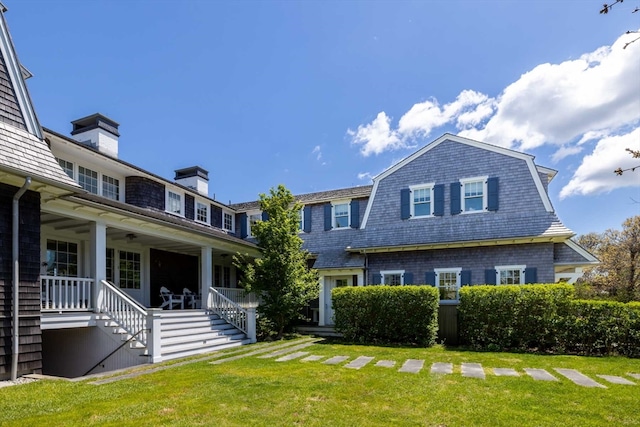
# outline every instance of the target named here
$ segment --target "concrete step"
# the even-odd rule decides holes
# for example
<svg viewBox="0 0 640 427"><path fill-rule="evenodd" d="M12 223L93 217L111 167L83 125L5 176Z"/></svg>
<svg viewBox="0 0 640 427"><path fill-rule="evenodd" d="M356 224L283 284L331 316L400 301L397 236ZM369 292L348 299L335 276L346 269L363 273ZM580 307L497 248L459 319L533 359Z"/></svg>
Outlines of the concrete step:
<svg viewBox="0 0 640 427"><path fill-rule="evenodd" d="M163 360L171 360L183 357L185 357L212 352L240 346L247 344L251 344L249 339L244 339L242 340L238 340L230 341L216 345L210 346L201 346L197 348L191 349L175 350L177 351L171 352L163 353Z"/></svg>
<svg viewBox="0 0 640 427"><path fill-rule="evenodd" d="M172 345L178 345L188 343L196 342L200 343L207 342L221 338L239 339L244 337L244 333L234 328L222 331L215 331L204 334L188 334L166 338L164 337L161 338L161 345L163 350Z"/></svg>
<svg viewBox="0 0 640 427"><path fill-rule="evenodd" d="M226 323L219 325L210 325L194 328L187 328L164 330L164 328L161 332L161 339L179 337L187 335L198 335L211 333L226 334L232 333L236 328L230 324Z"/></svg>
<svg viewBox="0 0 640 427"><path fill-rule="evenodd" d="M206 327L214 325L223 325L228 323L221 319L197 318L199 319L188 319L180 321L166 321L162 318L161 329L165 331L180 329L195 328L202 327Z"/></svg>

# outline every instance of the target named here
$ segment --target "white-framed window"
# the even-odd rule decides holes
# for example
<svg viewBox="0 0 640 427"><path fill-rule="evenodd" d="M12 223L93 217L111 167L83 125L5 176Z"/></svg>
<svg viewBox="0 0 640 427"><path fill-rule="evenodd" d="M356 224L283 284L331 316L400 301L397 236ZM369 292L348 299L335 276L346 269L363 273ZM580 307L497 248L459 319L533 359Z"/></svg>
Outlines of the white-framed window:
<svg viewBox="0 0 640 427"><path fill-rule="evenodd" d="M118 201L119 199L119 180L115 178L106 175L102 175L102 196L110 199Z"/></svg>
<svg viewBox="0 0 640 427"><path fill-rule="evenodd" d="M223 212L223 229L229 231L233 232L234 230L234 215L230 213L226 212Z"/></svg>
<svg viewBox="0 0 640 427"><path fill-rule="evenodd" d="M432 216L434 211L434 183L423 184L410 187L411 195L411 201L410 210L411 218L419 218Z"/></svg>
<svg viewBox="0 0 640 427"><path fill-rule="evenodd" d="M247 231L249 236L253 236L253 232L252 231L254 227L257 222L262 220L262 216L261 212L259 212L255 213L247 214Z"/></svg>
<svg viewBox="0 0 640 427"><path fill-rule="evenodd" d="M461 268L446 268L444 269L435 269L436 279L436 286L439 291L441 301L457 301L459 298L459 292L461 281Z"/></svg>
<svg viewBox="0 0 640 427"><path fill-rule="evenodd" d="M195 217L196 221L201 222L207 224L209 223L209 208L208 204L203 203L199 202L196 202L196 208Z"/></svg>
<svg viewBox="0 0 640 427"><path fill-rule="evenodd" d="M460 180L461 186L461 209L463 213L467 213L484 212L487 208L487 181L488 177L477 177Z"/></svg>
<svg viewBox="0 0 640 427"><path fill-rule="evenodd" d="M339 202L332 205L332 220L333 224L332 225L334 229L342 229L350 227L350 202Z"/></svg>
<svg viewBox="0 0 640 427"><path fill-rule="evenodd" d="M167 190L166 201L166 211L170 213L182 216L184 211L183 206L183 198L181 194L174 192L170 190Z"/></svg>
<svg viewBox="0 0 640 427"><path fill-rule="evenodd" d="M73 163L60 158L56 158L59 164L66 174L72 179L74 179L74 165Z"/></svg>
<svg viewBox="0 0 640 427"><path fill-rule="evenodd" d="M387 271L380 271L381 279L381 284L390 285L395 286L404 285L404 270L391 270Z"/></svg>
<svg viewBox="0 0 640 427"><path fill-rule="evenodd" d="M141 285L141 257L140 253L123 251L118 251L119 255L119 287L126 289L140 289Z"/></svg>
<svg viewBox="0 0 640 427"><path fill-rule="evenodd" d="M94 194L98 194L98 174L97 172L79 165L78 170L78 182L81 187L87 191Z"/></svg>
<svg viewBox="0 0 640 427"><path fill-rule="evenodd" d="M511 265L507 266L495 266L496 274L496 285L504 285L525 284L525 279L524 272L527 265Z"/></svg>
<svg viewBox="0 0 640 427"><path fill-rule="evenodd" d="M304 230L304 208L301 208L298 212L298 232L303 232Z"/></svg>

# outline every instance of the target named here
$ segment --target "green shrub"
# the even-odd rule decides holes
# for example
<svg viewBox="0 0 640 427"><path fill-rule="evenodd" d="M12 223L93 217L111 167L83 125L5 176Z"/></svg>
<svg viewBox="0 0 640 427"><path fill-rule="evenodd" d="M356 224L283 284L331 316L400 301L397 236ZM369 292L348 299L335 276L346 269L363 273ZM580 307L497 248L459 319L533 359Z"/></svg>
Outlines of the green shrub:
<svg viewBox="0 0 640 427"><path fill-rule="evenodd" d="M332 295L332 299L334 311L335 329L343 334L346 340L353 342L366 343L411 343L429 347L435 343L438 327L438 317L439 295L437 289L430 286L370 286L368 287L350 287L334 288Z"/></svg>

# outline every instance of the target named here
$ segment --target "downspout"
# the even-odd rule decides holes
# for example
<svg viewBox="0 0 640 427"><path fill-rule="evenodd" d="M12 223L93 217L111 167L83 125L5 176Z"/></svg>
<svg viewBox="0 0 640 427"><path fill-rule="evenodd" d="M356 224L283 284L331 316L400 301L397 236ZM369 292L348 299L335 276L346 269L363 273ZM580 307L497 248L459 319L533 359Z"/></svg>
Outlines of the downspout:
<svg viewBox="0 0 640 427"><path fill-rule="evenodd" d="M26 177L24 185L18 191L13 198L12 246L13 260L13 307L12 320L13 335L11 376L11 380L17 380L17 374L19 351L19 200L27 190L31 184L31 177Z"/></svg>

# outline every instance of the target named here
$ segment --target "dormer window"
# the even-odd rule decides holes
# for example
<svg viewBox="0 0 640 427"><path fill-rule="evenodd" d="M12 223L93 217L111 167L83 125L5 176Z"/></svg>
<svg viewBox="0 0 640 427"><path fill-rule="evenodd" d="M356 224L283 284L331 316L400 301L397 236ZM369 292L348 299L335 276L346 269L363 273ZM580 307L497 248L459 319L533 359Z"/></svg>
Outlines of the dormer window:
<svg viewBox="0 0 640 427"><path fill-rule="evenodd" d="M196 221L201 222L207 224L209 223L209 217L208 210L209 208L207 204L196 202Z"/></svg>
<svg viewBox="0 0 640 427"><path fill-rule="evenodd" d="M102 195L107 198L118 201L119 199L119 180L115 178L106 175L102 175Z"/></svg>
<svg viewBox="0 0 640 427"><path fill-rule="evenodd" d="M56 158L59 164L66 174L72 179L74 179L74 165L73 163L60 158Z"/></svg>
<svg viewBox="0 0 640 427"><path fill-rule="evenodd" d="M78 171L78 182L82 188L89 192L93 194L98 194L98 174L97 172L81 166L79 166Z"/></svg>
<svg viewBox="0 0 640 427"><path fill-rule="evenodd" d="M178 215L182 216L184 211L183 208L183 199L181 194L177 193L167 190L166 205L166 211L172 214Z"/></svg>
<svg viewBox="0 0 640 427"><path fill-rule="evenodd" d="M476 178L464 180L461 181L462 193L462 212L483 212L486 208L486 196L487 192L485 187L486 177Z"/></svg>
<svg viewBox="0 0 640 427"><path fill-rule="evenodd" d="M350 212L349 207L349 203L345 202L346 203L333 204L333 228L337 229L344 228L349 228L349 214Z"/></svg>
<svg viewBox="0 0 640 427"><path fill-rule="evenodd" d="M434 189L434 184L424 184L410 187L411 197L411 209L410 213L412 218L428 217L433 215L434 202L434 197L433 193Z"/></svg>
<svg viewBox="0 0 640 427"><path fill-rule="evenodd" d="M227 231L233 232L234 228L234 217L231 213L225 212L223 214L223 229Z"/></svg>

